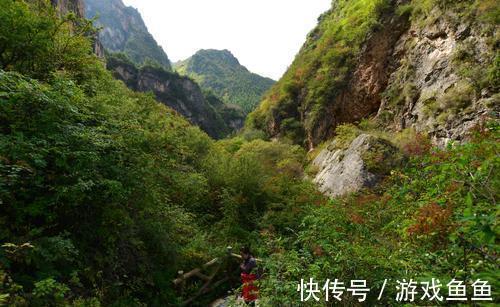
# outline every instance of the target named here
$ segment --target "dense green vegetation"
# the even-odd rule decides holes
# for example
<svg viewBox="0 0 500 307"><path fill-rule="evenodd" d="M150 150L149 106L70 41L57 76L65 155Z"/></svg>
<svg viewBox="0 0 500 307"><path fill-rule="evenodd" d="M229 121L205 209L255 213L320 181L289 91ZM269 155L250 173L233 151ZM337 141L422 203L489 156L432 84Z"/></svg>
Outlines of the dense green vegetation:
<svg viewBox="0 0 500 307"><path fill-rule="evenodd" d="M324 282L327 278L348 281L355 279L365 279L372 288L367 300L371 304L375 304L384 279L389 279L390 283L380 303L384 305L396 305L396 280L428 281L433 278L439 279L443 285L443 295L447 294L446 284L453 278L471 283L478 278L488 280L497 295L499 285L497 255L499 251L498 240L498 206L496 202L500 189L499 130L498 123L488 127L478 127L470 143L462 145L451 145L446 149L431 149L430 142L425 136L405 133L390 139L399 140L400 147L410 159L403 168L393 170L390 175L379 187L342 198L330 200L319 205L308 205L289 223L274 219L272 230L264 231L262 252L270 256L265 261L269 276L261 282L265 305L287 304L297 302L297 280L314 277L317 282ZM354 304L357 300L343 295L344 304Z"/></svg>
<svg viewBox="0 0 500 307"><path fill-rule="evenodd" d="M36 78L47 79L55 70L64 70L74 78L80 80L87 78L95 61L89 52L91 42L83 35L92 35L93 31L90 22L83 20L77 20L74 14L70 14L57 21L56 11L51 8L49 4L42 2L37 3L37 11L27 10L27 4L19 3L15 5L9 4L2 5L0 13L0 27L2 31L0 38L0 68L14 70Z"/></svg>
<svg viewBox="0 0 500 307"><path fill-rule="evenodd" d="M307 154L303 147L266 141L261 131L248 129L236 137L216 142L148 94L135 93L113 78L101 61L94 56L88 36L94 33L88 22L69 16L59 17L47 1L0 0L0 207L0 303L12 306L153 306L176 305L191 294L178 292L171 283L178 270L190 269L224 252L227 245L237 247L249 243L263 261L265 275L260 284L263 307L298 303L297 283L302 278L367 279L374 289L379 289L384 279L420 279L439 278L444 286L452 277L469 282L478 278L487 279L498 292L498 207L496 201L500 190L499 167L499 128L497 123L477 127L467 144L450 144L447 149L433 149L427 137L409 130L398 134L376 131L370 121L338 128L339 146L345 146L361 131L379 135L396 143L406 157L404 166L394 170L378 188L337 199L326 199L304 175L304 167L315 153ZM394 304L395 290L387 288L383 305ZM356 304L348 295L344 304ZM369 300L373 304L377 295L370 293Z"/></svg>
<svg viewBox="0 0 500 307"><path fill-rule="evenodd" d="M96 19L96 24L103 28L100 34L100 39L105 48L111 52L124 52L136 65L141 66L145 64L149 64L158 65L168 70L171 70L171 64L165 52L148 31L140 14L137 10L131 7L126 7L121 0L110 0L106 1L98 0L85 0L87 18Z"/></svg>
<svg viewBox="0 0 500 307"><path fill-rule="evenodd" d="M190 224L190 217L181 206L181 202L190 203L197 197L195 193L178 194L179 188L197 178L195 161L207 151L210 143L208 137L146 95L135 94L113 79L91 52L90 44L72 45L74 53L86 55L78 59L62 60L57 68L37 80L12 72L1 72L0 79L0 132L0 155L1 243L2 294L9 294L2 298L11 304L22 304L27 300L33 305L46 306L95 297L103 302L119 302L121 297L153 302L173 298L169 283L181 247L186 248L186 239L196 237L196 226ZM28 5L21 1L2 0L2 7L26 17L19 28L2 28L2 36L11 32L24 41L35 33L44 33L61 22L50 5ZM69 37L65 27L43 41L49 51L62 43L87 40L76 30ZM18 64L34 57L28 52L10 66L2 66L8 70L16 69ZM2 44L2 51L13 52L11 44ZM23 70L24 74L38 76L38 71ZM181 234L187 227L191 233L187 236ZM67 28L77 29L71 22ZM74 78L84 73L85 78Z"/></svg>
<svg viewBox="0 0 500 307"><path fill-rule="evenodd" d="M263 95L275 82L271 79L262 77L256 74L250 72L243 66L238 61L228 50L200 50L190 58L184 61L175 64L175 69L181 74L186 75L194 79L204 88L211 91L227 104L235 104L241 106L246 113L253 111L261 100Z"/></svg>
<svg viewBox="0 0 500 307"><path fill-rule="evenodd" d="M98 59L91 54L91 47L79 27L81 21L72 19L62 23L50 5L42 1L29 4L23 1L0 0L2 9L0 20L8 25L22 18L22 27L0 27L2 39L11 35L26 43L25 51L0 69L0 300L9 305L56 306L71 305L175 305L181 298L175 293L171 282L178 270L192 267L223 251L228 243L236 246L253 235L256 223L269 206L294 201L296 195L303 193L306 201L313 187L300 180L300 167L306 153L300 148L254 140L251 135L215 144L208 136L156 101L150 95L134 93L112 78ZM0 45L3 59L16 52L17 45L8 40L1 40ZM67 45L70 57L53 59L59 44ZM57 60L57 66L39 73L38 68ZM26 40L37 35L44 39ZM24 66L29 59L34 65ZM34 48L31 42L44 48Z"/></svg>

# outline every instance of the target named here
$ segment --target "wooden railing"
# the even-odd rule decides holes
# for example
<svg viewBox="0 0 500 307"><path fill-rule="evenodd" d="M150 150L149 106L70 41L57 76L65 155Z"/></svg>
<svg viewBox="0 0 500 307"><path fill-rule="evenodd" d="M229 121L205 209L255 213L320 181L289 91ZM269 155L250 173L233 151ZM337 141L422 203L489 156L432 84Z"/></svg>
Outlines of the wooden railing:
<svg viewBox="0 0 500 307"><path fill-rule="evenodd" d="M194 277L204 281L202 287L192 296L181 304L182 307L190 304L201 296L210 292L216 289L221 285L231 280L231 272L227 271L227 270L223 272L224 277L216 281L215 278L218 274L223 266L225 261L232 259L236 259L243 260L240 255L233 253L232 247L229 246L225 257L221 257L215 258L204 264L201 267L193 269L185 274L183 270L178 272L178 277L172 281L177 288L183 289L186 281ZM203 273L211 269L211 272L207 274ZM260 258L255 261L261 262Z"/></svg>

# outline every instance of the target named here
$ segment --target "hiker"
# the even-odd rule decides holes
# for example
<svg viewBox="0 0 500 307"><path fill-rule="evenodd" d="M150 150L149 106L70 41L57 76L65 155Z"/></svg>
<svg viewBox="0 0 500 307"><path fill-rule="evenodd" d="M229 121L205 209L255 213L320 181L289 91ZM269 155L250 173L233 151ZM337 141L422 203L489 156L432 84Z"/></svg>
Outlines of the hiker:
<svg viewBox="0 0 500 307"><path fill-rule="evenodd" d="M256 270L257 265L256 260L248 247L244 247L239 251L243 261L240 266L241 272L241 278L243 286L242 291L242 295L245 303L249 304L254 303L258 296L258 289L254 283L258 278Z"/></svg>

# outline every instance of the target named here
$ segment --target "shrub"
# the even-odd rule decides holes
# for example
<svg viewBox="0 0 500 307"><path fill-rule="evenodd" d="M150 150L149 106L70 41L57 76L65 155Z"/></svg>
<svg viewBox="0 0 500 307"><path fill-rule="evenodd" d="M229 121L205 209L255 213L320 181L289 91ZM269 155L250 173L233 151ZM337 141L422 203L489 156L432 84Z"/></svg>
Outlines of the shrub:
<svg viewBox="0 0 500 307"><path fill-rule="evenodd" d="M95 57L92 52L91 44L87 37L92 35L93 30L90 21L76 18L72 13L60 19L57 12L48 1L39 0L33 1L19 1L1 0L0 23L0 69L7 70L14 70L41 79L47 79L55 70L64 70L75 75L78 80L82 80L90 67Z"/></svg>
<svg viewBox="0 0 500 307"><path fill-rule="evenodd" d="M499 161L497 156L498 146L498 123L478 130L478 137L468 143L426 153L414 157L399 170L393 170L390 177L377 188L339 199L335 199L317 206L310 205L304 214L299 215L301 220L293 230L274 237L266 233L266 254L264 264L269 273L261 283L261 301L266 304L292 303L298 298L297 285L303 276L312 277L319 282L334 278L341 280L364 279L368 280L372 290L368 296L367 303L391 305L396 294L394 287L385 288L383 302L377 301L377 296L384 280L421 279L425 279L429 276L438 277L441 281L453 278L471 279L484 278L496 286L497 264L494 257L496 232L496 217L495 195L490 193L497 190ZM343 296L343 303L354 304L349 297Z"/></svg>
<svg viewBox="0 0 500 307"><path fill-rule="evenodd" d="M425 134L417 132L412 129L405 129L400 133L396 135L395 142L402 151L407 157L422 156L428 154L432 148L432 144L430 138Z"/></svg>
<svg viewBox="0 0 500 307"><path fill-rule="evenodd" d="M414 224L406 230L411 237L416 237L424 235L430 235L438 237L439 243L446 239L447 236L451 230L451 220L452 212L451 208L441 206L435 203L431 203L420 208Z"/></svg>
<svg viewBox="0 0 500 307"><path fill-rule="evenodd" d="M335 131L336 135L335 140L335 147L339 149L345 149L349 147L353 140L361 134L361 132L355 125L351 124L338 125Z"/></svg>
<svg viewBox="0 0 500 307"><path fill-rule="evenodd" d="M367 171L371 172L370 173L382 176L388 175L390 171L400 166L403 161L403 157L399 151L400 150L386 140L380 139L373 143L367 151L363 153L362 158L365 163Z"/></svg>
<svg viewBox="0 0 500 307"><path fill-rule="evenodd" d="M456 84L444 93L435 97L430 98L425 102L424 113L428 118L436 118L439 123L443 124L450 120L452 120L454 116L471 105L477 93L472 85L464 80Z"/></svg>

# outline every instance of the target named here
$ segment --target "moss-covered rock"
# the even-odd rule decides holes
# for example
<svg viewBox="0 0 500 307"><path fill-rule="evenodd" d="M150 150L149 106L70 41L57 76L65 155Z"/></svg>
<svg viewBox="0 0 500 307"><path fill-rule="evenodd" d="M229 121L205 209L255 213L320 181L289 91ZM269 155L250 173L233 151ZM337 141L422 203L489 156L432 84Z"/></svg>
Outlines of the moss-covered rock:
<svg viewBox="0 0 500 307"><path fill-rule="evenodd" d="M343 149L337 146L337 139L319 154L313 162L313 166L319 171L313 181L317 184L320 191L330 196L340 196L359 191L364 188L370 188L377 184L385 175L389 174L391 170L401 165L403 157L399 149L386 140L367 134L361 134L353 140L347 148Z"/></svg>

